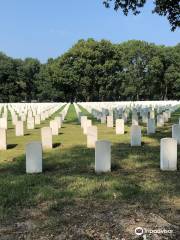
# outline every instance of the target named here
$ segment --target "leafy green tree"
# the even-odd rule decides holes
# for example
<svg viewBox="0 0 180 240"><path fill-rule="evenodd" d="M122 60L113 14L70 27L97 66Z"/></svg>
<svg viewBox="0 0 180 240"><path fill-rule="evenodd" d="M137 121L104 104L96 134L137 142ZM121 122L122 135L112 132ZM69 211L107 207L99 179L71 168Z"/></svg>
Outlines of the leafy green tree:
<svg viewBox="0 0 180 240"><path fill-rule="evenodd" d="M179 0L155 0L154 3L155 6L152 12L155 13L156 13L161 16L167 16L167 18L171 26L171 28L173 31L178 27L180 27L180 5ZM114 9L117 10L122 10L125 15L128 15L129 12L131 12L135 15L136 15L140 13L140 9L144 7L144 6L147 2L147 0L104 0L103 3L108 9L113 1Z"/></svg>
<svg viewBox="0 0 180 240"><path fill-rule="evenodd" d="M117 45L105 40L97 41L93 39L79 40L75 45L64 54L55 59L49 59L46 64L42 64L36 59L28 58L24 60L11 58L0 52L0 101L4 102L29 101L35 99L41 101L106 101L129 100L147 100L170 99L178 99L180 96L180 43L174 47L157 46L143 41L131 40Z"/></svg>

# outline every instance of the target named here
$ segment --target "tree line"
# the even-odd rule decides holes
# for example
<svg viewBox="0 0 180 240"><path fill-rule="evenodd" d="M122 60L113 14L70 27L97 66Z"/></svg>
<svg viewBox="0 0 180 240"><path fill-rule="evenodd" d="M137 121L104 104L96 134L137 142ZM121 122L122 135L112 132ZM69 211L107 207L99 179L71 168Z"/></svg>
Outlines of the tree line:
<svg viewBox="0 0 180 240"><path fill-rule="evenodd" d="M159 46L143 41L132 40L119 44L114 44L106 40L96 41L92 39L85 40L79 40L74 46L61 56L55 59L48 59L47 63L41 64L39 60L31 58L27 58L24 60L11 58L0 52L0 102L13 102L26 101L28 102L33 100L42 101L115 101L126 100L148 100L179 99L180 95L180 43L173 47Z"/></svg>

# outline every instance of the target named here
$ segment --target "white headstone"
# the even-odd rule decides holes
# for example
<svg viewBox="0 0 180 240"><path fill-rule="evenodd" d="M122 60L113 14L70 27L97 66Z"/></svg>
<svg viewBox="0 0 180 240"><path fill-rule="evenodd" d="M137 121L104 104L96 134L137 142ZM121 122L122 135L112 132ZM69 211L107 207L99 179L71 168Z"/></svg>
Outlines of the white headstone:
<svg viewBox="0 0 180 240"><path fill-rule="evenodd" d="M150 118L149 120L148 118L147 127L147 134L151 134L155 133L155 119Z"/></svg>
<svg viewBox="0 0 180 240"><path fill-rule="evenodd" d="M56 116L55 119L58 123L58 127L61 128L62 122L62 118L60 116Z"/></svg>
<svg viewBox="0 0 180 240"><path fill-rule="evenodd" d="M164 124L164 119L163 115L157 115L157 127L162 127Z"/></svg>
<svg viewBox="0 0 180 240"><path fill-rule="evenodd" d="M172 126L172 138L173 138L177 140L177 144L180 144L180 125L179 124L175 124L173 125Z"/></svg>
<svg viewBox="0 0 180 240"><path fill-rule="evenodd" d="M2 128L0 128L0 150L6 150L7 148L7 142L6 129Z"/></svg>
<svg viewBox="0 0 180 240"><path fill-rule="evenodd" d="M87 134L87 128L91 126L92 124L92 120L87 119L84 123L83 126L83 133L86 134Z"/></svg>
<svg viewBox="0 0 180 240"><path fill-rule="evenodd" d="M113 116L107 116L107 127L113 127Z"/></svg>
<svg viewBox="0 0 180 240"><path fill-rule="evenodd" d="M0 128L8 129L7 128L7 118L5 117L1 118L0 119Z"/></svg>
<svg viewBox="0 0 180 240"><path fill-rule="evenodd" d="M38 173L42 172L42 144L39 142L31 142L26 145L26 172L29 173Z"/></svg>
<svg viewBox="0 0 180 240"><path fill-rule="evenodd" d="M124 120L122 119L117 119L116 122L116 134L124 134Z"/></svg>
<svg viewBox="0 0 180 240"><path fill-rule="evenodd" d="M108 141L96 141L95 152L95 172L106 172L111 171L111 143Z"/></svg>
<svg viewBox="0 0 180 240"><path fill-rule="evenodd" d="M25 122L26 120L26 115L24 113L21 117L21 121Z"/></svg>
<svg viewBox="0 0 180 240"><path fill-rule="evenodd" d="M38 125L41 123L40 115L35 115L35 124Z"/></svg>
<svg viewBox="0 0 180 240"><path fill-rule="evenodd" d="M101 122L102 124L106 123L106 116L105 115L101 117Z"/></svg>
<svg viewBox="0 0 180 240"><path fill-rule="evenodd" d="M168 122L169 118L169 114L167 112L163 112L164 122Z"/></svg>
<svg viewBox="0 0 180 240"><path fill-rule="evenodd" d="M30 129L28 130L33 129L34 129L35 126L34 117L28 117L27 120L27 129Z"/></svg>
<svg viewBox="0 0 180 240"><path fill-rule="evenodd" d="M80 120L81 122L81 128L84 128L84 124L87 120L87 116L81 116Z"/></svg>
<svg viewBox="0 0 180 240"><path fill-rule="evenodd" d="M132 125L131 128L131 146L141 146L141 127L136 125Z"/></svg>
<svg viewBox="0 0 180 240"><path fill-rule="evenodd" d="M154 119L155 117L155 112L154 111L150 111L150 119Z"/></svg>
<svg viewBox="0 0 180 240"><path fill-rule="evenodd" d="M161 139L160 148L160 166L161 170L177 170L177 143L176 139L172 138L163 138Z"/></svg>
<svg viewBox="0 0 180 240"><path fill-rule="evenodd" d="M87 147L90 148L95 148L95 144L97 140L97 126L91 126L87 128Z"/></svg>
<svg viewBox="0 0 180 240"><path fill-rule="evenodd" d="M138 115L137 114L133 114L132 117L132 125L138 125Z"/></svg>
<svg viewBox="0 0 180 240"><path fill-rule="evenodd" d="M50 127L45 127L41 128L41 137L42 145L43 149L52 149L52 131Z"/></svg>
<svg viewBox="0 0 180 240"><path fill-rule="evenodd" d="M16 136L24 136L24 126L23 121L17 121L15 126L15 130Z"/></svg>
<svg viewBox="0 0 180 240"><path fill-rule="evenodd" d="M58 135L59 131L59 125L57 121L58 120L51 120L50 122L50 126L52 130L52 135Z"/></svg>

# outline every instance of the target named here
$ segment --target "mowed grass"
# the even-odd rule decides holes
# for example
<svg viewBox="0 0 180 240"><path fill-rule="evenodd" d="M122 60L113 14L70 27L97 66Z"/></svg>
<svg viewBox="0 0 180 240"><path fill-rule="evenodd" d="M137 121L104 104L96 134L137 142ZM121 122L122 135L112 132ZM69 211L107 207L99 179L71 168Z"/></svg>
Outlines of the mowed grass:
<svg viewBox="0 0 180 240"><path fill-rule="evenodd" d="M168 221L177 225L179 224L180 198L180 175L179 171L180 147L178 146L178 172L164 172L160 171L160 139L163 137L170 137L172 123L177 123L180 115L180 110L176 111L173 115L170 122L166 124L163 128L158 128L156 134L147 137L145 125L142 126L143 137L142 139L143 143L141 147L130 147L130 122L127 123L124 135L115 135L115 128L107 128L105 124L101 124L90 115L85 109L81 108L82 112L92 119L93 123L98 126L98 139L105 139L112 142L112 172L104 174L95 174L94 169L95 154L94 149L88 149L86 146L86 138L79 124L75 111L74 106L71 104L64 123L57 136L53 137L54 149L43 153L43 174L25 174L25 144L34 140L40 141L40 128L49 124L49 119L45 121L34 130L26 130L24 137L15 137L14 128L9 121L9 127L7 135L9 148L7 151L0 151L0 216L2 221L16 221L19 216L26 217L22 213L28 209L40 209L43 213L46 223L42 223L42 216L35 218L41 228L46 232L47 221L53 231L57 228L57 223L64 226L71 224L74 219L68 219L68 223L61 221L61 214L71 206L76 212L76 218L80 217L78 211L94 201L102 210L104 205L111 211L112 204L116 204L120 209L125 203L127 209L134 205L139 209L148 209L162 216ZM51 117L52 118L59 114L60 110Z"/></svg>

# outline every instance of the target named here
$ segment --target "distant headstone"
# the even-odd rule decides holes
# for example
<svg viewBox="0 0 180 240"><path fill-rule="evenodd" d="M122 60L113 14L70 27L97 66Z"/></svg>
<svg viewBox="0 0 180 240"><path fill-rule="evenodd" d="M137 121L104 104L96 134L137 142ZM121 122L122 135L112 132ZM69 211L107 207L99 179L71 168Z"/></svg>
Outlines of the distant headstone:
<svg viewBox="0 0 180 240"><path fill-rule="evenodd" d="M147 127L147 134L154 134L155 132L155 119L150 118L149 120L148 118Z"/></svg>
<svg viewBox="0 0 180 240"><path fill-rule="evenodd" d="M131 128L131 146L141 146L141 127L136 125L132 125Z"/></svg>
<svg viewBox="0 0 180 240"><path fill-rule="evenodd" d="M52 131L50 127L45 127L41 128L41 137L42 145L43 149L52 149Z"/></svg>
<svg viewBox="0 0 180 240"><path fill-rule="evenodd" d="M84 123L83 126L83 133L86 134L87 134L87 128L91 126L92 126L92 120L87 119Z"/></svg>
<svg viewBox="0 0 180 240"><path fill-rule="evenodd" d="M180 144L180 125L179 124L175 124L173 125L172 126L172 138L173 138L177 140L177 144Z"/></svg>
<svg viewBox="0 0 180 240"><path fill-rule="evenodd" d="M22 115L21 116L21 121L25 122L26 120L26 115L24 114Z"/></svg>
<svg viewBox="0 0 180 240"><path fill-rule="evenodd" d="M169 114L167 112L163 112L164 122L168 122L169 118Z"/></svg>
<svg viewBox="0 0 180 240"><path fill-rule="evenodd" d="M6 129L2 128L0 128L0 150L6 150L7 148L7 142Z"/></svg>
<svg viewBox="0 0 180 240"><path fill-rule="evenodd" d="M150 119L154 119L155 117L155 112L154 111L150 111Z"/></svg>
<svg viewBox="0 0 180 240"><path fill-rule="evenodd" d="M56 116L54 120L56 120L58 124L58 128L61 128L62 122L62 118L60 116Z"/></svg>
<svg viewBox="0 0 180 240"><path fill-rule="evenodd" d="M104 115L102 116L101 117L101 123L104 124L106 123L106 116Z"/></svg>
<svg viewBox="0 0 180 240"><path fill-rule="evenodd" d="M117 119L116 122L116 134L124 134L124 120L122 119Z"/></svg>
<svg viewBox="0 0 180 240"><path fill-rule="evenodd" d="M81 124L81 128L84 128L84 125L87 120L87 116L81 116L80 119Z"/></svg>
<svg viewBox="0 0 180 240"><path fill-rule="evenodd" d="M138 115L136 114L132 114L132 125L138 125Z"/></svg>
<svg viewBox="0 0 180 240"><path fill-rule="evenodd" d="M157 127L160 127L164 126L164 119L163 115L157 115Z"/></svg>
<svg viewBox="0 0 180 240"><path fill-rule="evenodd" d="M59 131L59 125L57 120L51 120L50 122L50 126L52 131L52 135L58 135Z"/></svg>
<svg viewBox="0 0 180 240"><path fill-rule="evenodd" d="M87 147L90 148L95 148L95 144L97 140L97 126L91 126L87 128Z"/></svg>
<svg viewBox="0 0 180 240"><path fill-rule="evenodd" d="M0 128L8 129L7 128L7 118L5 117L1 118L0 119Z"/></svg>
<svg viewBox="0 0 180 240"><path fill-rule="evenodd" d="M24 136L24 126L23 121L17 121L15 127L15 132L16 136Z"/></svg>
<svg viewBox="0 0 180 240"><path fill-rule="evenodd" d="M28 117L27 120L27 129L31 130L34 129L35 126L34 117Z"/></svg>
<svg viewBox="0 0 180 240"><path fill-rule="evenodd" d="M107 116L107 127L112 128L113 126L113 116L109 115L111 116Z"/></svg>
<svg viewBox="0 0 180 240"><path fill-rule="evenodd" d="M36 125L40 125L41 121L40 115L35 115L35 123Z"/></svg>
<svg viewBox="0 0 180 240"><path fill-rule="evenodd" d="M142 117L142 121L143 123L147 123L148 121L148 114L147 113L143 113Z"/></svg>

